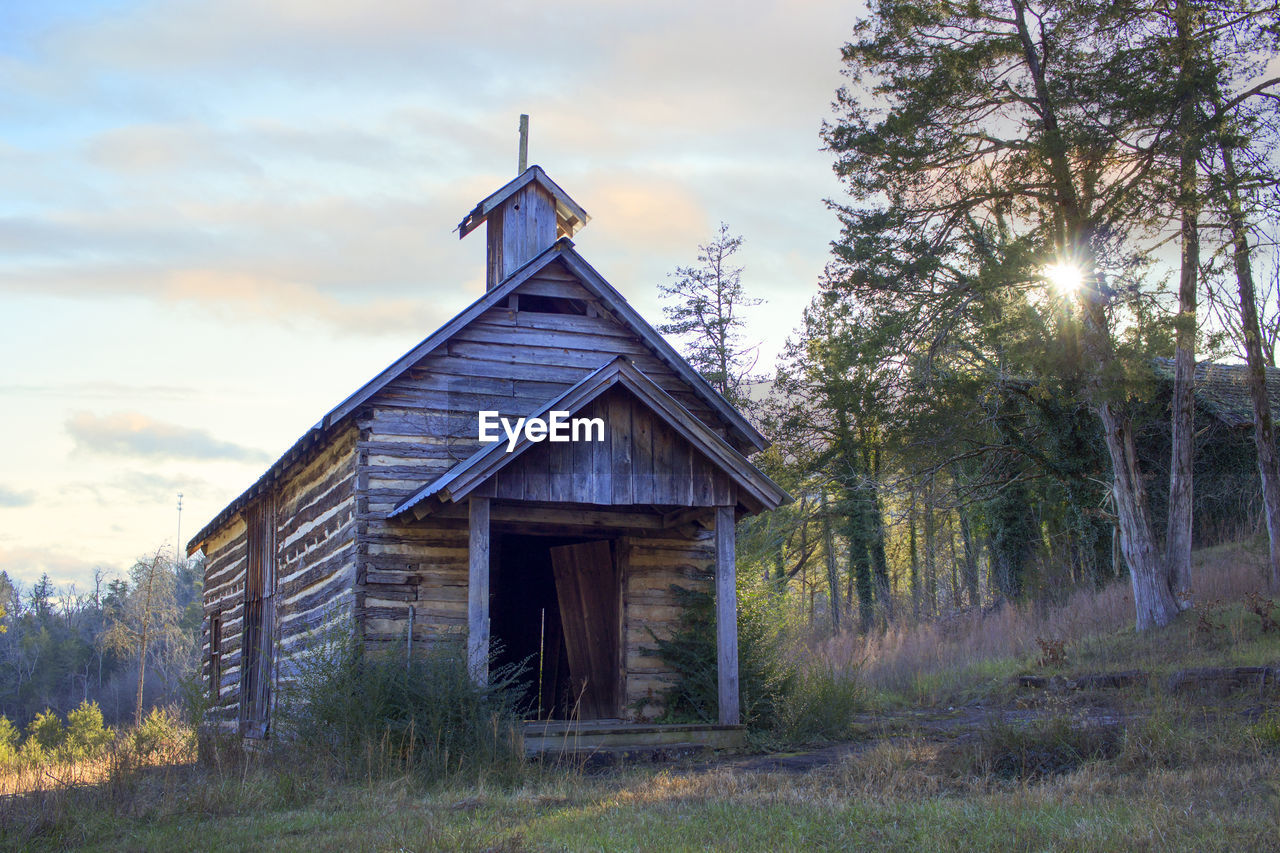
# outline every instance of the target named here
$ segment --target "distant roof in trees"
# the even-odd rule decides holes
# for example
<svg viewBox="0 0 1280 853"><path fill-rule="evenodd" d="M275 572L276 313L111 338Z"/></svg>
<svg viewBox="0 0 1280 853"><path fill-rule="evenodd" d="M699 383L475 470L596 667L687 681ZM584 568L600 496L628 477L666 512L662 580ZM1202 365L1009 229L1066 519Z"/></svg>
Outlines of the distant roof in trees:
<svg viewBox="0 0 1280 853"><path fill-rule="evenodd" d="M1254 421L1252 405L1247 382L1249 369L1243 364L1228 364L1203 361L1196 364L1195 381L1196 405L1205 413L1215 418L1226 426L1235 428L1251 426ZM1280 421L1280 368L1268 367L1266 372L1269 398L1274 418ZM1155 358L1154 364L1157 375L1163 380L1172 382L1175 364L1171 358Z"/></svg>

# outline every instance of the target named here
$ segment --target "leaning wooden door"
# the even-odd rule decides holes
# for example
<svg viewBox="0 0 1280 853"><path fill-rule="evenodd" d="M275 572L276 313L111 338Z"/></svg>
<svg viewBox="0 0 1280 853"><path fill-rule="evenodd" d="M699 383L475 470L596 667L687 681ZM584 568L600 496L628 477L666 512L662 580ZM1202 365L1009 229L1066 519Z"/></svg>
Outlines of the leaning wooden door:
<svg viewBox="0 0 1280 853"><path fill-rule="evenodd" d="M620 584L619 574L609 541L595 541L580 544L550 548L550 551L573 692L570 703L580 702L579 714L582 719L599 719L619 716Z"/></svg>

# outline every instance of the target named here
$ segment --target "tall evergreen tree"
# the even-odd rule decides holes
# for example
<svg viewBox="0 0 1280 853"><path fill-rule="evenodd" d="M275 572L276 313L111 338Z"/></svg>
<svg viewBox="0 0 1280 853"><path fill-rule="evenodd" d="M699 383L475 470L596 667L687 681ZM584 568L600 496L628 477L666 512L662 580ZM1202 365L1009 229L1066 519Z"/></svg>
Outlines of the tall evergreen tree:
<svg viewBox="0 0 1280 853"><path fill-rule="evenodd" d="M660 332L675 336L683 345L685 357L716 390L737 406L744 407L748 402L745 385L756 362L757 345L743 342L744 319L740 310L760 304L761 300L746 296L741 279L743 269L734 265L733 257L741 247L744 238L732 234L727 224L721 223L715 238L698 247L698 266L677 268L671 275L672 282L658 285L667 322L659 327Z"/></svg>

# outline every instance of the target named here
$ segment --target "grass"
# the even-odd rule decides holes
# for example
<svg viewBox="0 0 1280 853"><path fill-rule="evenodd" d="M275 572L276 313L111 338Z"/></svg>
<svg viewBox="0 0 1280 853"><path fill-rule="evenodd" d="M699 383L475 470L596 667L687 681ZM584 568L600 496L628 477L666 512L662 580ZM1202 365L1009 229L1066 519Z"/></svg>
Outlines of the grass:
<svg viewBox="0 0 1280 853"><path fill-rule="evenodd" d="M1196 551L1193 572L1197 610L1183 616L1171 627L1138 635L1132 630L1133 604L1128 582L1120 581L1100 590L1079 590L1054 608L1030 603L987 610L969 610L941 620L916 623L904 619L882 631L864 635L849 633L813 641L813 654L835 672L845 672L861 681L873 707L891 708L962 704L1011 698L1009 683L1013 675L1034 671L1049 674L1107 669L1141 668L1163 673L1171 668L1280 662L1280 631L1261 636L1258 617L1246 611L1245 595L1264 591L1265 542L1253 540ZM1061 641L1066 648L1066 666L1037 667L1041 640ZM1200 613L1206 613L1215 628L1207 633L1195 631Z"/></svg>
<svg viewBox="0 0 1280 853"><path fill-rule="evenodd" d="M861 740L798 773L733 756L710 764L625 768L593 773L532 765L515 774L458 773L432 783L415 774L356 774L325 761L256 756L203 766L134 767L92 784L0 799L0 846L9 849L161 850L190 849L482 851L565 850L917 849L1192 850L1274 849L1280 834L1280 697L1250 689L1229 693L1166 693L1161 676L1186 667L1280 663L1280 631L1267 631L1242 600L1256 586L1258 554L1240 546L1199 553L1197 566L1206 614L1189 612L1162 630L1139 635L1130 629L1123 586L1079 595L1074 613L1008 607L995 614L964 614L942 625L923 625L867 642L844 637L818 649L819 672L857 671L870 686L875 710L863 716ZM1019 691L1009 680L1019 673L1066 674L1139 668L1154 673L1151 681L1115 691ZM836 685L816 684L807 692L820 707L850 696ZM1037 638L1061 641L1063 659L1041 663Z"/></svg>
<svg viewBox="0 0 1280 853"><path fill-rule="evenodd" d="M265 781L251 774L242 782L246 790L222 802L205 800L171 813L143 812L125 819L89 810L67 833L29 845L33 849L70 845L89 850L257 849L272 850L626 850L849 849L1149 849L1219 850L1273 847L1280 806L1280 755L1271 750L1246 755L1214 747L1187 764L1134 768L1119 760L1096 760L1032 781L958 772L929 743L884 743L836 764L802 775L738 771L723 767L700 770L635 770L594 777L563 773L541 774L507 790L459 786L423 791L402 780L316 791L308 803L279 799L260 787Z"/></svg>

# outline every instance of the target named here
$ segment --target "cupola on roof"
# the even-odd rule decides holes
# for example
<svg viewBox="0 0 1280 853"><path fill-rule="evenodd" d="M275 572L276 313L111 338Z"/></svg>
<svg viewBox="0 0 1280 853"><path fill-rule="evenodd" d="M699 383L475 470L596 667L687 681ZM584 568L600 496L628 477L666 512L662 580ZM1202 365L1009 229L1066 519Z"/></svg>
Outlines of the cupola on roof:
<svg viewBox="0 0 1280 853"><path fill-rule="evenodd" d="M561 237L572 237L591 217L537 165L531 165L510 182L477 204L457 227L461 239L487 221L486 288L491 289L529 261L550 247Z"/></svg>

